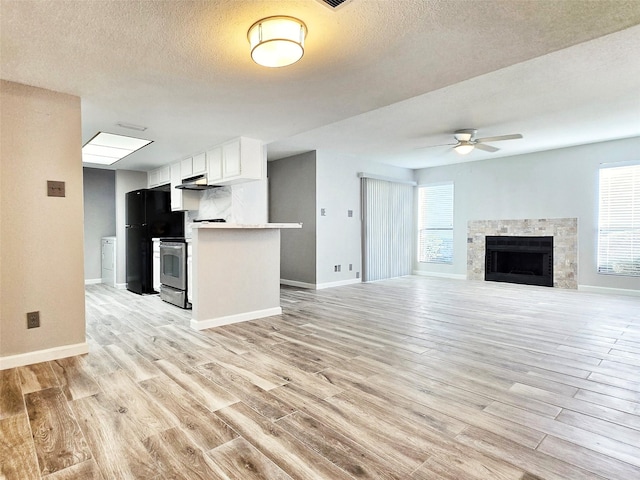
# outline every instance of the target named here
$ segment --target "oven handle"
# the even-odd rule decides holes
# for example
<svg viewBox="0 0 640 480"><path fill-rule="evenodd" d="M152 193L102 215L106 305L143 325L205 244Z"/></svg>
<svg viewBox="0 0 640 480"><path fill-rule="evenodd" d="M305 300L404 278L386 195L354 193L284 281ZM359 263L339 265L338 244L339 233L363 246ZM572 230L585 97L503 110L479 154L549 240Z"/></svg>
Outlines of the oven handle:
<svg viewBox="0 0 640 480"><path fill-rule="evenodd" d="M160 247L162 249L180 249L184 248L184 244L161 244Z"/></svg>

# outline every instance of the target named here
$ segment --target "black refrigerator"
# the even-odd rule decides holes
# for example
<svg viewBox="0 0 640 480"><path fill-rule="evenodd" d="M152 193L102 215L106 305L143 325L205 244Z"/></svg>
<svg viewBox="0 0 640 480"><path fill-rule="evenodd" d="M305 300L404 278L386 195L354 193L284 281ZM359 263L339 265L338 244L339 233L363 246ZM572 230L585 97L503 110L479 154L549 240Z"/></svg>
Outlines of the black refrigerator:
<svg viewBox="0 0 640 480"><path fill-rule="evenodd" d="M142 189L126 193L126 275L127 289L137 294L149 294L156 293L153 288L153 250L152 237L184 237L184 212L171 212L170 199L170 192Z"/></svg>

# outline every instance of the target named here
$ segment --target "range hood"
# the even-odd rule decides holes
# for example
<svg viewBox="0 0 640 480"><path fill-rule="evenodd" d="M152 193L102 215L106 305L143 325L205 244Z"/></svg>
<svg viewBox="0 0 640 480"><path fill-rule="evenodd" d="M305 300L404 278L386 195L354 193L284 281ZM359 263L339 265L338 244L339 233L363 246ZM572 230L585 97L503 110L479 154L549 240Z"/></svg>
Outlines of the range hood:
<svg viewBox="0 0 640 480"><path fill-rule="evenodd" d="M183 180L181 184L174 186L178 189L191 190L204 190L219 187L214 185L209 185L206 175L197 175L199 176L190 177Z"/></svg>

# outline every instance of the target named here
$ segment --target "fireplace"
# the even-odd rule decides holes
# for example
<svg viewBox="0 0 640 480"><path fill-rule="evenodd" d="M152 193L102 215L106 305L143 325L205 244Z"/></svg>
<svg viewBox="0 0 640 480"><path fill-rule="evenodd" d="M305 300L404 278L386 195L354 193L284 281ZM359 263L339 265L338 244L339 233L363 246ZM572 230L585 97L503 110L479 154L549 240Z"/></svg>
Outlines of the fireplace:
<svg viewBox="0 0 640 480"><path fill-rule="evenodd" d="M485 261L485 280L523 284L553 287L553 236L538 237L518 236L486 236L485 241L486 246Z"/></svg>

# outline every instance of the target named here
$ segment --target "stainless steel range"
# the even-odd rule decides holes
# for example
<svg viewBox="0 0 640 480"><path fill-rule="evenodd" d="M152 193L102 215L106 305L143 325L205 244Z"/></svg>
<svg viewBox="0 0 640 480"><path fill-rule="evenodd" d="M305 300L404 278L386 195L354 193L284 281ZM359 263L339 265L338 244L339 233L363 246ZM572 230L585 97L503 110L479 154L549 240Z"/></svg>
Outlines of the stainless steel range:
<svg viewBox="0 0 640 480"><path fill-rule="evenodd" d="M187 291L188 287L187 276L187 242L183 239L173 239L161 239L160 244L160 297L165 301L182 308L191 308L191 304L188 300Z"/></svg>

